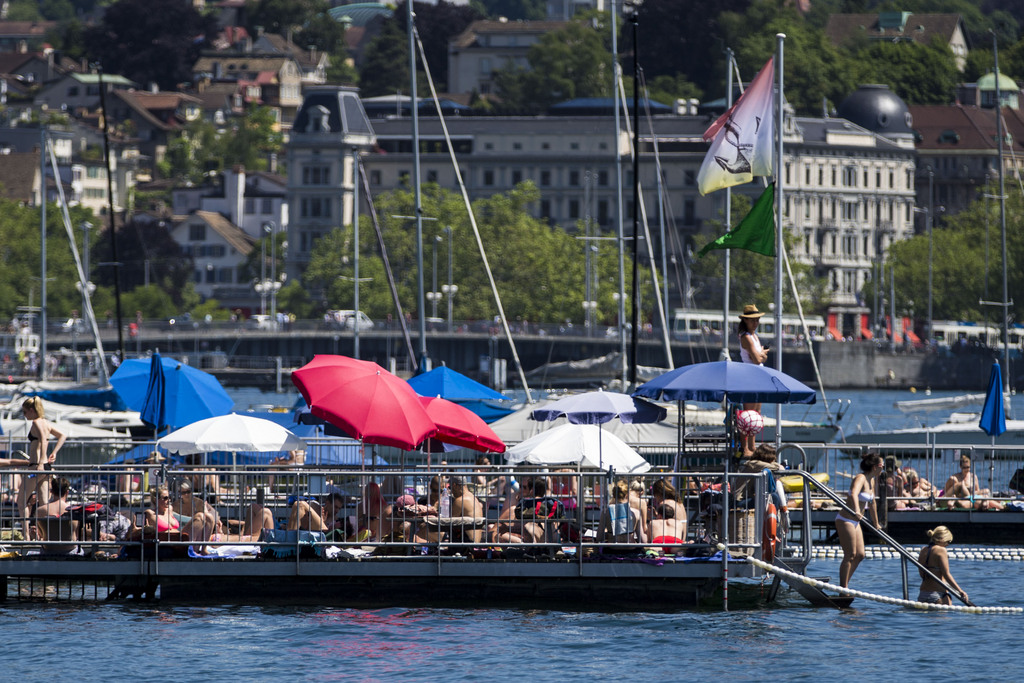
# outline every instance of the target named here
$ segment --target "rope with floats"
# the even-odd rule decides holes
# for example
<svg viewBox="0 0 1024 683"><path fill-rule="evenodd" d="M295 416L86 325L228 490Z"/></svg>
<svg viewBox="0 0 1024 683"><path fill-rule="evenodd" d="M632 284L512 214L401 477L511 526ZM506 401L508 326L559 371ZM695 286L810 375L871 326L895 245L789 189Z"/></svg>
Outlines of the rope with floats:
<svg viewBox="0 0 1024 683"><path fill-rule="evenodd" d="M790 579L797 580L822 590L831 590L850 597L857 597L886 604L905 606L923 610L951 611L980 614L989 613L1024 613L1024 608L1018 607L984 607L976 606L935 604L889 597L837 586L829 583L820 581L764 562L751 556L746 558L735 558L736 562L744 560L762 569ZM719 550L725 551L725 547L719 543Z"/></svg>

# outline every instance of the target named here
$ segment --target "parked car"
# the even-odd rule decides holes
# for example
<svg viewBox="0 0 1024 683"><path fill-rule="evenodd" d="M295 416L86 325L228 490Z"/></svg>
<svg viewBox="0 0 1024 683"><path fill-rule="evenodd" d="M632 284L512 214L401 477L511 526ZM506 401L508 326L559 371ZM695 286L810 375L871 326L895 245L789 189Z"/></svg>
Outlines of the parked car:
<svg viewBox="0 0 1024 683"><path fill-rule="evenodd" d="M329 310L325 315L325 319L328 325L336 329L355 330L357 325L360 331L369 330L373 329L375 325L373 321L363 311L345 310Z"/></svg>

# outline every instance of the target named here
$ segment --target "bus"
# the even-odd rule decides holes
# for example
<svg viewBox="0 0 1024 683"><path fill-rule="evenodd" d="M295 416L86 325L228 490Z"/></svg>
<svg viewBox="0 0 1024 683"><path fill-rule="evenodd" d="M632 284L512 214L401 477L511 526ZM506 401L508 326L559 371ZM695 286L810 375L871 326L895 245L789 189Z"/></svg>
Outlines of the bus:
<svg viewBox="0 0 1024 683"><path fill-rule="evenodd" d="M722 344L722 310L675 309L672 324L672 339L679 341L696 342L712 344ZM805 335L799 316L786 314L782 318L783 332L786 343L791 344ZM804 316L811 339L826 339L826 325L822 316L806 315ZM758 330L758 335L765 344L775 339L775 319L773 314L769 312L762 317ZM726 334L735 335L739 317L739 312L729 313Z"/></svg>

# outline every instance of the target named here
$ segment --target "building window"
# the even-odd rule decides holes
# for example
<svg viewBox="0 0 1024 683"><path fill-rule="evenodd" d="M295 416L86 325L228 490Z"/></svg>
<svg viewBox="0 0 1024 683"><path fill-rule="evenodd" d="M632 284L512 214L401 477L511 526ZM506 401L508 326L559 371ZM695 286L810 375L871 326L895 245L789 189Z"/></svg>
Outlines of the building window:
<svg viewBox="0 0 1024 683"><path fill-rule="evenodd" d="M894 175L895 175L893 171L889 171L889 187L890 189L894 188Z"/></svg>
<svg viewBox="0 0 1024 683"><path fill-rule="evenodd" d="M609 181L609 175L607 170L599 170L597 176L597 184L600 186L607 186Z"/></svg>
<svg viewBox="0 0 1024 683"><path fill-rule="evenodd" d="M263 198L261 201L261 215L273 215L273 200L269 198Z"/></svg>
<svg viewBox="0 0 1024 683"><path fill-rule="evenodd" d="M805 168L805 185L810 186L811 182L811 169L809 166Z"/></svg>
<svg viewBox="0 0 1024 683"><path fill-rule="evenodd" d="M580 175L578 170L569 170L569 185L573 187L578 187L580 183Z"/></svg>
<svg viewBox="0 0 1024 683"><path fill-rule="evenodd" d="M244 205L243 214L250 215L254 213L254 200L248 198L244 200Z"/></svg>
<svg viewBox="0 0 1024 683"><path fill-rule="evenodd" d="M609 201L606 199L601 199L598 203L598 214L597 219L599 225L606 225L609 221Z"/></svg>
<svg viewBox="0 0 1024 683"><path fill-rule="evenodd" d="M882 186L882 176L881 171L876 171L876 188L881 188Z"/></svg>
<svg viewBox="0 0 1024 683"><path fill-rule="evenodd" d="M551 172L547 170L543 170L540 174L540 185L545 187L550 186L551 182Z"/></svg>
<svg viewBox="0 0 1024 683"><path fill-rule="evenodd" d="M206 224L193 224L189 226L189 241L205 241L206 237Z"/></svg>
<svg viewBox="0 0 1024 683"><path fill-rule="evenodd" d="M427 171L426 178L427 182L432 183L438 183L438 171L434 169L430 169Z"/></svg>
<svg viewBox="0 0 1024 683"><path fill-rule="evenodd" d="M300 217L305 218L327 218L331 217L331 198L310 197L300 199Z"/></svg>
<svg viewBox="0 0 1024 683"><path fill-rule="evenodd" d="M547 142L545 142L541 144L541 149L544 150L549 150L550 148L550 144Z"/></svg>
<svg viewBox="0 0 1024 683"><path fill-rule="evenodd" d="M376 186L381 185L381 171L377 170L370 170L370 184Z"/></svg>
<svg viewBox="0 0 1024 683"><path fill-rule="evenodd" d="M571 150L579 150L579 143L577 142L573 142L569 145Z"/></svg>
<svg viewBox="0 0 1024 683"><path fill-rule="evenodd" d="M683 219L684 225L691 226L695 224L695 200L692 198L685 198L683 206Z"/></svg>
<svg viewBox="0 0 1024 683"><path fill-rule="evenodd" d="M494 170L483 170L483 186L494 186Z"/></svg>
<svg viewBox="0 0 1024 683"><path fill-rule="evenodd" d="M512 145L512 149L516 151L518 151L522 150L522 143L518 142L514 142Z"/></svg>
<svg viewBox="0 0 1024 683"><path fill-rule="evenodd" d="M847 167L844 169L843 180L844 187L857 187L857 175L855 167Z"/></svg>
<svg viewBox="0 0 1024 683"><path fill-rule="evenodd" d="M580 214L580 203L578 199L570 199L568 202L568 217L574 220L579 218Z"/></svg>
<svg viewBox="0 0 1024 683"><path fill-rule="evenodd" d="M211 284L216 282L216 270L211 268L206 270L206 283Z"/></svg>
<svg viewBox="0 0 1024 683"><path fill-rule="evenodd" d="M517 185L522 182L523 178L522 170L514 170L511 172L512 184Z"/></svg>
<svg viewBox="0 0 1024 683"><path fill-rule="evenodd" d="M831 171L831 184L833 187L837 185L836 168L832 166Z"/></svg>
<svg viewBox="0 0 1024 683"><path fill-rule="evenodd" d="M818 184L819 186L823 185L824 181L824 170L823 168L819 166L818 171Z"/></svg>
<svg viewBox="0 0 1024 683"><path fill-rule="evenodd" d="M540 201L540 213L539 217L541 220L548 221L550 216L551 210L550 200L545 199Z"/></svg>
<svg viewBox="0 0 1024 683"><path fill-rule="evenodd" d="M303 185L326 185L330 183L330 170L328 166L321 166L305 166L303 169Z"/></svg>
<svg viewBox="0 0 1024 683"><path fill-rule="evenodd" d="M684 171L684 184L689 187L695 186L695 181L696 175L694 170L691 169Z"/></svg>
<svg viewBox="0 0 1024 683"><path fill-rule="evenodd" d="M791 169L789 163L786 163L784 167L784 184L789 185L791 181L790 178L790 173Z"/></svg>

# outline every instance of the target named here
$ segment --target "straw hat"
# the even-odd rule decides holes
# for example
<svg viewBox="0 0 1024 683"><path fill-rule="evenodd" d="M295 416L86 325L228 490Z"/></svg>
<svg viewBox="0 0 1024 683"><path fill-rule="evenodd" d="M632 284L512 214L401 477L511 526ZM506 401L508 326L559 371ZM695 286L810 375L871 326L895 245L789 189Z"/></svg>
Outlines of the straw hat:
<svg viewBox="0 0 1024 683"><path fill-rule="evenodd" d="M758 311L756 305L749 304L744 307L743 312L740 316L742 318L747 318L756 319L761 317L765 314Z"/></svg>

